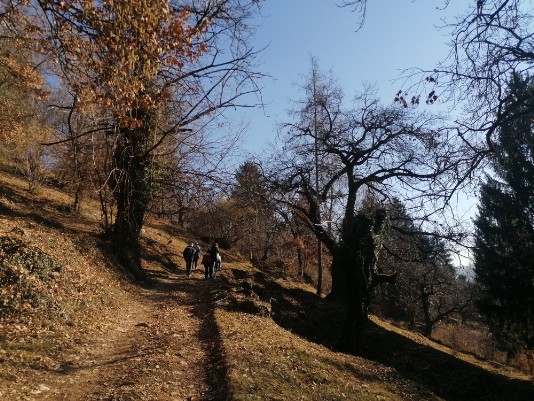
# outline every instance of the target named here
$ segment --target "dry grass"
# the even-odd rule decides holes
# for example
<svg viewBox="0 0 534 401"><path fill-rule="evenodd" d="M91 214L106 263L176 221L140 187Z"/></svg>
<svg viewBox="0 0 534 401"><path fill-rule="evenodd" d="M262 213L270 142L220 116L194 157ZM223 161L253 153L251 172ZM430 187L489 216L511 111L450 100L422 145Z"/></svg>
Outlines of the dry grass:
<svg viewBox="0 0 534 401"><path fill-rule="evenodd" d="M275 324L270 318L218 309L215 316L223 339L225 357L228 361L229 388L233 400L318 400L399 400L408 399L399 394L399 384L392 379L395 375L393 370L356 357L333 352L323 347L306 341L294 335ZM434 396L426 399L440 399Z"/></svg>
<svg viewBox="0 0 534 401"><path fill-rule="evenodd" d="M453 322L445 322L437 324L434 328L432 334L433 339L452 348L466 353L470 353L484 359L491 360L502 363L506 362L506 354L497 350L488 329L484 327L468 325L464 325L459 321Z"/></svg>
<svg viewBox="0 0 534 401"><path fill-rule="evenodd" d="M415 343L434 349L457 358L483 370L514 379L528 381L532 379L531 375L504 363L498 363L491 359L485 359L478 355L475 351L480 350L482 346L486 346L487 339L484 332L472 329L463 331L458 325L451 325L446 331L443 326L437 329L436 337L445 339L442 343L438 343L418 333L403 329L372 316L371 320L376 324L391 332L396 333L410 339ZM448 335L443 335L445 331ZM476 342L479 341L484 345Z"/></svg>
<svg viewBox="0 0 534 401"><path fill-rule="evenodd" d="M16 396L8 398L12 387L23 388L30 386L29 380L32 371L44 369L53 370L60 368L59 354L66 349L76 347L81 339L96 332L116 306L127 299L130 283L109 262L99 249L94 234L98 226L93 216L80 216L76 218L60 214L59 206L68 204L69 200L65 194L50 188L35 194L27 193L25 181L0 172L0 238L18 244L18 264L13 264L16 275L13 279L6 278L6 267L0 270L0 294L4 298L0 311L0 394L7 399L20 399ZM47 271L39 264L44 260L53 261L55 268ZM0 254L0 265L10 255Z"/></svg>
<svg viewBox="0 0 534 401"><path fill-rule="evenodd" d="M506 352L499 349L496 345L488 328L480 324L463 324L459 321L439 323L434 329L432 334L432 338L440 343L457 351L461 354L468 354L481 363L485 363L493 369L498 372L504 373L512 377L527 379L534 376L532 363L525 351L518 354L510 362Z"/></svg>
<svg viewBox="0 0 534 401"><path fill-rule="evenodd" d="M393 368L359 357L336 352L299 336L275 323L272 314L292 314L290 304L297 308L302 308L301 302L306 302L305 297L298 299L301 294L308 294L315 299L320 300L314 294L314 288L307 284L286 278L282 275L271 277L245 264L232 264L232 269L222 271L227 287L213 295L216 300L215 317L220 334L226 370L229 384L229 392L232 400L413 400L441 400L437 396L415 383L400 376ZM288 309L283 312L281 304L274 308L260 298L275 295ZM287 299L282 300L285 291ZM280 321L286 320L280 315Z"/></svg>
<svg viewBox="0 0 534 401"><path fill-rule="evenodd" d="M166 277L166 291L144 289L146 296L154 296L166 306L164 318L173 320L169 327L156 316L157 323L169 330L187 319L201 318L196 348L205 348L209 355L204 369L216 400L492 400L521 401L534 398L534 388L525 376L436 344L422 337L373 318L370 339L362 358L331 351L340 325L340 311L314 294L315 289L306 284L284 276L254 269L247 264L236 262L236 255L223 254L224 268L217 280L210 282L182 281L180 274L183 269L181 251L190 240L186 232L179 235L162 222L152 222L146 226L143 236L144 264L153 278ZM112 263L113 257L104 252L98 236L98 210L88 205L80 216L73 217L60 211L70 204L70 197L52 188L44 188L38 194L28 194L25 181L0 172L0 236L23 241L26 254L35 248L59 265L59 271L43 274L23 266L20 274L31 284L23 287L30 297L13 303L11 311L0 310L0 400L38 399L21 397L30 392L33 379L62 371L61 356L67 350L75 354L88 337L97 339L103 335L102 328L120 322L119 312L139 304L141 288L130 281L127 274ZM142 377L173 393L171 378L158 377L158 370L152 369L152 376ZM168 342L164 329L149 338L159 338L158 344ZM177 359L172 352L161 357ZM24 302L35 297L43 302ZM152 349L150 343L135 345ZM178 296L178 287L185 295ZM211 295L211 305L205 303ZM160 329L154 322L153 330Z"/></svg>
<svg viewBox="0 0 534 401"><path fill-rule="evenodd" d="M400 329L371 316L367 338L362 344L362 358L333 352L341 325L339 306L315 296L313 288L308 285L268 274L245 266L228 270L223 272L226 285L226 294L216 293L217 305L216 316L225 352L227 356L230 387L235 398L245 400L264 399L268 400L291 399L317 400L322 399L380 399L447 400L522 401L534 397L534 387L529 377L511 368L480 360L469 354L464 354L430 340L419 334Z"/></svg>

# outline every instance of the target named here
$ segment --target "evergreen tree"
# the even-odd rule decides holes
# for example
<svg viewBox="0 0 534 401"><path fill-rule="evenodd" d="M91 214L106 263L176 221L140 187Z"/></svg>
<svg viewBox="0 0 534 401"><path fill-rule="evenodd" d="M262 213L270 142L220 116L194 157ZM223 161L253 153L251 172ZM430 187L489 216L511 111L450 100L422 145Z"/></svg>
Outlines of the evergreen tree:
<svg viewBox="0 0 534 401"><path fill-rule="evenodd" d="M475 221L476 228L475 239L475 267L476 279L482 290L482 294L479 306L496 338L510 351L515 351L518 347L525 346L532 348L534 344L534 125L534 83L531 78L514 75L510 81L508 100L506 106L514 109L512 117L500 127L496 141L496 152L492 160L494 176L487 178L481 189L479 213Z"/></svg>

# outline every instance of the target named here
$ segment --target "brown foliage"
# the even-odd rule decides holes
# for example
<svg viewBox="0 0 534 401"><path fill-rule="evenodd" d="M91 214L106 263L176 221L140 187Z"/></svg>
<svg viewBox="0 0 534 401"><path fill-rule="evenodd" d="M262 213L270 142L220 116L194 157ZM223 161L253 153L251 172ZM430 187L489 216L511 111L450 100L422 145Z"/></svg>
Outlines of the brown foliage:
<svg viewBox="0 0 534 401"><path fill-rule="evenodd" d="M61 74L68 86L80 96L79 108L96 103L111 111L123 124L133 126L140 124L134 117L127 115L130 110L140 108L149 108L169 96L165 91L155 90L152 86L157 75L164 70L178 72L187 63L202 55L208 49L201 38L210 24L210 18L193 19L187 8L171 8L169 3L153 0L142 2L123 0L100 2L82 0L69 2L49 0L40 2L24 1L16 3L8 1L2 2L7 11L2 16L5 24L12 28L11 33L17 40L57 59L61 68ZM10 53L0 53L0 65L31 88L37 90L42 79L36 79L36 72L28 67L15 62Z"/></svg>

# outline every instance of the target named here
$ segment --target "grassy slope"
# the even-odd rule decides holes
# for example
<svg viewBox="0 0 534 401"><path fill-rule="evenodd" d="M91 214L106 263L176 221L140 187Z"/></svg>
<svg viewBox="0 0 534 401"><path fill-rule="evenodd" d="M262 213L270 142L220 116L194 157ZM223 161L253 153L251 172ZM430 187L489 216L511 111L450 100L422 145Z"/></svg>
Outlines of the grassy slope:
<svg viewBox="0 0 534 401"><path fill-rule="evenodd" d="M223 272L227 287L224 295L216 294L218 308L215 313L220 331L224 350L230 363L226 367L235 399L242 400L264 399L269 400L299 399L312 400L362 400L373 399L396 400L515 400L519 401L534 399L534 383L525 375L506 367L485 362L435 343L418 334L399 329L371 316L368 339L363 344L362 358L330 351L340 325L336 311L313 295L313 289L301 284L268 275L243 266L235 267ZM276 298L271 305L261 300ZM242 312L255 310L260 313L253 315ZM317 341L327 346L317 345Z"/></svg>
<svg viewBox="0 0 534 401"><path fill-rule="evenodd" d="M508 378L506 372L474 360L469 360L411 333L400 331L379 321L374 322L372 340L368 345L366 358L333 352L326 347L307 340L313 328L322 327L313 339L328 346L338 322L336 313L324 307L306 286L256 271L245 264L226 263L220 279L221 284L213 294L213 309L218 335L212 339L214 369L223 371L226 382L218 384L226 389L229 398L236 400L453 400L476 399L515 400L534 399L534 388L525 377ZM38 370L55 369L63 349L76 347L83 343L84 336L98 332L99 326L113 321L113 308L135 296L135 287L100 248L96 209L89 209L76 219L58 211L71 200L60 192L49 188L36 195L27 194L23 181L0 172L0 236L17 238L47 254L62 267L44 278L23 267L22 272L28 285L15 290L28 292L28 297L21 296L11 305L17 312L7 314L0 311L0 399L19 399L9 392L11 382L24 386ZM161 223L148 226L144 237L145 263L153 269L172 271L182 263L178 256L187 238L181 240L171 239L169 228ZM0 286L4 294L16 288ZM225 255L225 261L231 261L231 255ZM277 299L273 303L265 302L272 298ZM304 306L312 313L304 313Z"/></svg>
<svg viewBox="0 0 534 401"><path fill-rule="evenodd" d="M0 399L11 400L22 399L22 395L15 391L25 391L33 387L36 373L61 369L61 353L66 349L79 347L87 336L97 335L102 326L114 322L114 311L120 303L127 302L131 297L133 286L126 276L115 268L99 247L100 243L96 235L98 228L94 211L75 217L62 214L59 210L70 203L69 198L59 191L48 188L35 195L28 194L24 181L0 171L0 238L5 243L18 244L15 252L4 247L0 251ZM51 260L56 267L50 270L46 264L40 264L41 260Z"/></svg>

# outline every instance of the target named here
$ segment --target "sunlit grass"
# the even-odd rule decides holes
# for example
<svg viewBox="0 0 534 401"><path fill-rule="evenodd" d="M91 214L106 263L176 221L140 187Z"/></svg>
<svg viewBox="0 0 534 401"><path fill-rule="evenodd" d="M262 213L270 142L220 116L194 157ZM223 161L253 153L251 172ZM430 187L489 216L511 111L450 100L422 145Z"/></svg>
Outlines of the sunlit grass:
<svg viewBox="0 0 534 401"><path fill-rule="evenodd" d="M378 367L360 358L333 352L323 347L306 341L279 327L269 318L217 309L216 318L223 340L225 355L229 363L228 369L229 385L233 400L333 400L400 400L401 398L387 390L387 386L376 376L374 380L369 378L369 371Z"/></svg>

